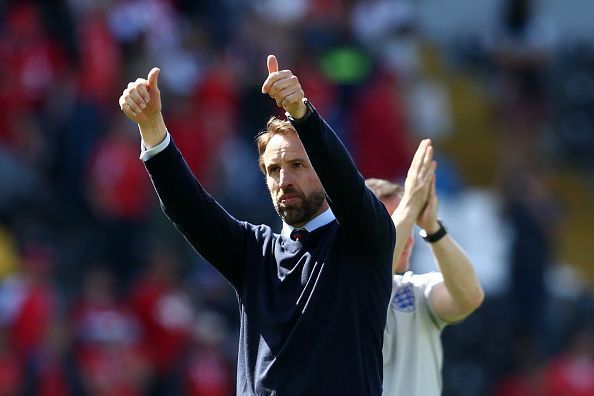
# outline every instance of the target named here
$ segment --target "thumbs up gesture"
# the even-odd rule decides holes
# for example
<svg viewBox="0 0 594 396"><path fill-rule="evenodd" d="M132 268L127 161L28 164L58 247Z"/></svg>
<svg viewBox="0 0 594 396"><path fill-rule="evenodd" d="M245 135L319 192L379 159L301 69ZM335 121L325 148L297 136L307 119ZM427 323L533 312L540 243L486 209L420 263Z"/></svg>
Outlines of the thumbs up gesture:
<svg viewBox="0 0 594 396"><path fill-rule="evenodd" d="M148 79L139 78L135 81L129 83L127 87L123 92L119 99L119 104L122 111L132 120L136 122L140 125L150 123L161 111L161 105L160 92L158 86L158 77L160 70L159 68L153 68L148 75Z"/></svg>
<svg viewBox="0 0 594 396"><path fill-rule="evenodd" d="M139 126L143 141L148 148L153 147L162 141L165 137L166 131L161 111L162 107L160 93L158 86L158 77L160 72L160 68L153 68L149 73L147 79L139 78L134 81L129 83L127 87L123 92L119 99L119 104L121 109L127 117L136 122Z"/></svg>
<svg viewBox="0 0 594 396"><path fill-rule="evenodd" d="M304 92L297 77L289 70L279 70L277 58L273 55L269 55L267 59L268 76L262 86L262 93L267 94L276 101L276 104L290 114L293 118L298 119L302 118L307 113L307 106L303 103L304 97Z"/></svg>

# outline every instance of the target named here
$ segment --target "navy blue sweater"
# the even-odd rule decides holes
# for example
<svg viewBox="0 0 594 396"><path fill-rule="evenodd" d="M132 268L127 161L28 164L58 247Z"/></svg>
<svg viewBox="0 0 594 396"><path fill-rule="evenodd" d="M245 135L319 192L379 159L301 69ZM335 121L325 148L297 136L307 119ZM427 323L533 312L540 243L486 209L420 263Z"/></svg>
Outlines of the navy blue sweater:
<svg viewBox="0 0 594 396"><path fill-rule="evenodd" d="M165 211L192 246L226 278L236 290L240 307L240 332L237 377L237 395L313 396L318 395L382 395L382 343L387 309L391 288L391 267L395 236L394 226L384 207L366 187L350 156L336 135L314 110L302 120L292 122L324 187L336 220L314 231L303 243L293 241L273 232L270 227L239 221L232 217L200 186L172 141L165 150L145 163Z"/></svg>

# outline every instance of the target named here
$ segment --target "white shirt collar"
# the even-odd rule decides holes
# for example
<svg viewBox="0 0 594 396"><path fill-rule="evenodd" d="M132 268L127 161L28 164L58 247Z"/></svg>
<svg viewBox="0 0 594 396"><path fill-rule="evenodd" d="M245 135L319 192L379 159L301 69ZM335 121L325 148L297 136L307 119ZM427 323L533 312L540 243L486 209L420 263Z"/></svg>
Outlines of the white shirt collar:
<svg viewBox="0 0 594 396"><path fill-rule="evenodd" d="M328 209L308 222L301 228L305 228L307 231L311 232L321 227L326 225L335 220L335 216L330 208ZM296 228L284 222L281 233L285 238L289 238L292 230Z"/></svg>

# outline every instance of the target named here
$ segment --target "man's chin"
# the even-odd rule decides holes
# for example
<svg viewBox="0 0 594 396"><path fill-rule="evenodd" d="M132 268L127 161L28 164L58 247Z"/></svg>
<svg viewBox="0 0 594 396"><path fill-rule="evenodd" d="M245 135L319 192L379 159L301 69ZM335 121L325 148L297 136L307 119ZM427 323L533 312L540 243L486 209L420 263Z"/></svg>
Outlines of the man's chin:
<svg viewBox="0 0 594 396"><path fill-rule="evenodd" d="M280 216L283 220L286 223L293 226L297 225L302 224L306 221L307 221L305 214L303 213L298 209L291 209L287 210L283 210L281 211Z"/></svg>
<svg viewBox="0 0 594 396"><path fill-rule="evenodd" d="M277 205L278 210L279 210L284 213L288 213L302 211L303 209L303 205L301 202L283 203L285 202L281 203L278 203L278 207Z"/></svg>

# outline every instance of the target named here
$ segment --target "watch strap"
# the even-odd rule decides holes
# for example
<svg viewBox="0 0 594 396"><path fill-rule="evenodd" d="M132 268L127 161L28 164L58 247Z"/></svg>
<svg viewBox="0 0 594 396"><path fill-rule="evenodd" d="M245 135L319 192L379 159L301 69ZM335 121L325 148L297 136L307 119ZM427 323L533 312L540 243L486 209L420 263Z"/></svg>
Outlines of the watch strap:
<svg viewBox="0 0 594 396"><path fill-rule="evenodd" d="M445 227L441 221L437 220L438 225L439 223L439 228L436 232L431 234L427 234L425 230L420 230L419 234L426 242L430 243L434 243L438 241L444 237L447 233L447 231Z"/></svg>

